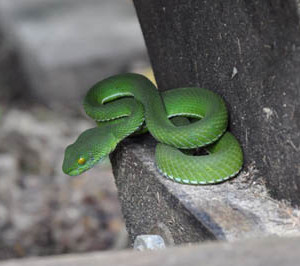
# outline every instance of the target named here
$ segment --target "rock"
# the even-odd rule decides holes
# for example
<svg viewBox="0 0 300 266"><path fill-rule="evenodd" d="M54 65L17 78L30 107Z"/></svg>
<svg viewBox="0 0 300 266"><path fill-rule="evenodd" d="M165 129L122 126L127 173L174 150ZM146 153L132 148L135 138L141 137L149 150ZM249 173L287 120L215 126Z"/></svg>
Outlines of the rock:
<svg viewBox="0 0 300 266"><path fill-rule="evenodd" d="M140 251L149 250L154 250L161 249L165 248L165 243L163 238L159 235L140 235L138 236L137 236L134 242L133 248L136 250Z"/></svg>

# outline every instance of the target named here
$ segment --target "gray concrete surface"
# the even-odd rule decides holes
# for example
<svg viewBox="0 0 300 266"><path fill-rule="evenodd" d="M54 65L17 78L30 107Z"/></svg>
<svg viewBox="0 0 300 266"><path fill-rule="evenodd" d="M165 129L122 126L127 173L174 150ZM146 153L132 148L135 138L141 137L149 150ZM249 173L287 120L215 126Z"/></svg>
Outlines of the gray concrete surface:
<svg viewBox="0 0 300 266"><path fill-rule="evenodd" d="M0 263L0 266L81 266L87 265L92 266L106 265L115 266L124 266L128 265L133 266L152 266L156 265L173 266L196 266L200 265L219 266L262 266L295 266L299 265L300 257L299 248L300 242L299 238L282 239L276 238L264 239L232 243L211 243L196 245L177 247L156 251L148 251L140 252L128 250L119 252L90 253L84 254L58 256L50 258L42 258L19 260L14 260Z"/></svg>
<svg viewBox="0 0 300 266"><path fill-rule="evenodd" d="M132 2L128 0L117 0L113 1L105 0L89 0L85 1L75 0L0 0L0 29L3 33L6 46L16 50L21 59L25 75L29 82L34 97L38 101L51 105L57 103L73 106L74 102L79 102L86 91L92 84L106 76L131 69L137 64L146 64L146 53L141 31L136 17Z"/></svg>

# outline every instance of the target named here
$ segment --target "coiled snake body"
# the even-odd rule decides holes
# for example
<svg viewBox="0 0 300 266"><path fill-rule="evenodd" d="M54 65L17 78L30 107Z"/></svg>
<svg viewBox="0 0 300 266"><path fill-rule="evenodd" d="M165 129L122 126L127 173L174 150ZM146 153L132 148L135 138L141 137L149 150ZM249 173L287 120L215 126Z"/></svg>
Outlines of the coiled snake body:
<svg viewBox="0 0 300 266"><path fill-rule="evenodd" d="M144 123L151 134L158 142L155 153L156 164L159 171L168 178L180 183L189 184L209 184L222 182L234 176L240 171L243 161L243 156L241 148L235 137L231 133L226 132L228 116L225 104L220 96L206 89L190 87L174 89L160 94L156 88L147 78L141 75L128 73L114 76L99 82L89 90L84 100L84 108L87 114L99 123L97 127L87 130L80 135L74 144L69 145L66 149L63 165L63 171L70 176L78 175L92 167L115 149L116 145L125 138L140 129ZM194 156L178 149L192 149L201 147L205 147L209 154L200 156ZM187 117L195 122L177 124L170 119L179 116Z"/></svg>

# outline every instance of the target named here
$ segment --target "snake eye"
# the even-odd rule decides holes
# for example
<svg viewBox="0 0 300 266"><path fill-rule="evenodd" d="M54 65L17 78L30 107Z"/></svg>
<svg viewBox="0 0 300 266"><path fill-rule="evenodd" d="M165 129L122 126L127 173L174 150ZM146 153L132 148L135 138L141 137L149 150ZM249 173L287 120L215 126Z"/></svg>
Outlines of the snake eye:
<svg viewBox="0 0 300 266"><path fill-rule="evenodd" d="M86 160L85 158L81 157L80 157L77 162L78 162L79 165L81 165L85 164Z"/></svg>

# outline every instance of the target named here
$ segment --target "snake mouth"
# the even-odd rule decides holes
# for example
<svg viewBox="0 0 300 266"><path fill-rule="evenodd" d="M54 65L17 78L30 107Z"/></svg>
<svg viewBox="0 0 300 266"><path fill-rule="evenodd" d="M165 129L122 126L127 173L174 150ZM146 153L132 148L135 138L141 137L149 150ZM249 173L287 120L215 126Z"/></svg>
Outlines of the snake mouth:
<svg viewBox="0 0 300 266"><path fill-rule="evenodd" d="M78 168L77 168L75 169L74 169L68 172L67 174L70 176L76 176L80 175L80 172Z"/></svg>
<svg viewBox="0 0 300 266"><path fill-rule="evenodd" d="M107 156L104 156L99 159L98 160L93 158L89 161L89 165L86 167L77 167L72 169L67 172L65 172L67 175L72 176L76 176L80 175L85 172L91 168L96 164L98 164L102 162Z"/></svg>

